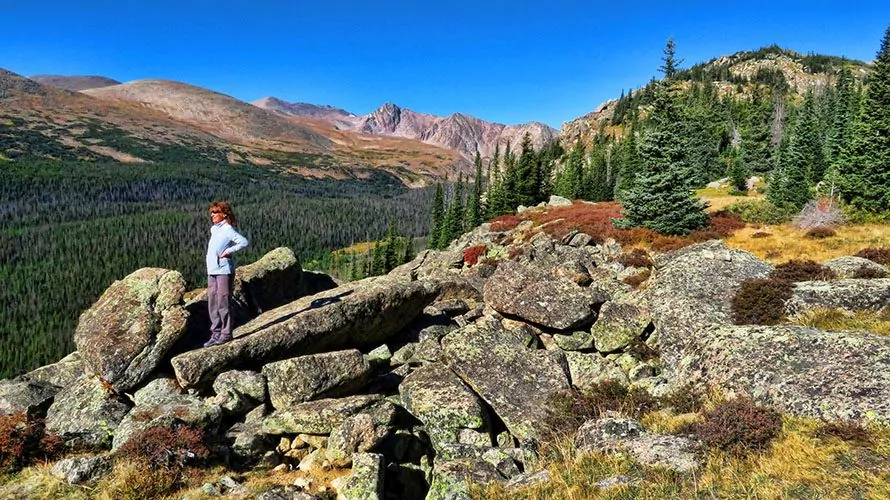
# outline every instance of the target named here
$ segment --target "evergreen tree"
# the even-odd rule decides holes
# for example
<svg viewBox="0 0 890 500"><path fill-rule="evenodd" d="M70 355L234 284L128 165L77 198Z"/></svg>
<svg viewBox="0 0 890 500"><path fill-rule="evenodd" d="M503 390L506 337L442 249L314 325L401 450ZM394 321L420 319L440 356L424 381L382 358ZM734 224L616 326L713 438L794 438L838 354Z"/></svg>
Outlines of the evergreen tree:
<svg viewBox="0 0 890 500"><path fill-rule="evenodd" d="M511 149L511 143L508 141L505 148L504 157L504 165L503 176L501 186L501 203L497 215L505 214L514 212L519 204L519 184L516 163L516 158Z"/></svg>
<svg viewBox="0 0 890 500"><path fill-rule="evenodd" d="M444 197L441 183L437 183L432 205L431 224L430 233L428 239L428 248L432 249L436 249L440 247L440 242L444 226Z"/></svg>
<svg viewBox="0 0 890 500"><path fill-rule="evenodd" d="M523 136L520 147L521 151L515 170L516 186L516 198L517 204L528 206L534 206L540 199L542 181L540 168L538 162L537 154L531 140L530 134L527 131Z"/></svg>
<svg viewBox="0 0 890 500"><path fill-rule="evenodd" d="M835 97L833 103L831 126L826 137L825 148L826 164L831 165L836 165L840 159L843 147L850 142L852 138L853 126L859 110L859 101L852 72L848 68L844 68L839 74L835 90Z"/></svg>
<svg viewBox="0 0 890 500"><path fill-rule="evenodd" d="M744 154L738 151L733 151L726 157L729 164L728 173L733 189L738 192L743 193L747 193L747 180L749 173L747 166L743 159Z"/></svg>
<svg viewBox="0 0 890 500"><path fill-rule="evenodd" d="M401 255L401 263L406 263L410 262L416 258L416 254L412 237L405 237L403 251Z"/></svg>
<svg viewBox="0 0 890 500"><path fill-rule="evenodd" d="M671 79L675 77L679 69L679 65L684 61L677 59L675 54L676 46L673 38L669 38L663 51L663 55L662 60L664 64L658 68L664 74L666 79Z"/></svg>
<svg viewBox="0 0 890 500"><path fill-rule="evenodd" d="M376 276L381 275L386 273L386 260L383 247L380 245L379 241L375 241L373 248L373 253L371 271L370 275Z"/></svg>
<svg viewBox="0 0 890 500"><path fill-rule="evenodd" d="M472 193L468 196L465 220L466 225L465 230L469 230L478 226L482 223L482 215L483 211L482 202L482 193L483 189L482 180L482 160L479 152L477 149L474 161L475 169L475 178Z"/></svg>
<svg viewBox="0 0 890 500"><path fill-rule="evenodd" d="M672 94L672 88L664 83L657 83L654 89L653 106L651 114L652 126L640 144L641 165L629 190L622 192L623 217L614 222L621 227L646 227L663 234L686 234L705 225L709 217L704 211L706 205L695 197L684 176L688 168L686 164L682 138L683 128L679 113Z"/></svg>
<svg viewBox="0 0 890 500"><path fill-rule="evenodd" d="M620 193L627 191L633 187L636 174L641 168L641 162L637 145L636 136L636 129L633 122L620 144L618 159L618 166L616 174L617 178L615 182L614 194L616 198L622 198Z"/></svg>
<svg viewBox="0 0 890 500"><path fill-rule="evenodd" d="M570 153L566 159L564 166L557 179L554 191L557 195L571 200L579 198L582 185L582 180L585 151L585 147L579 138L575 143Z"/></svg>
<svg viewBox="0 0 890 500"><path fill-rule="evenodd" d="M890 26L888 26L881 44L858 119L853 130L852 139L848 148L844 150L839 167L841 181L840 188L842 199L858 209L873 212L887 211L890 206Z"/></svg>
<svg viewBox="0 0 890 500"><path fill-rule="evenodd" d="M400 254L398 250L398 241L394 227L391 223L387 232L386 242L383 253L384 255L384 266L385 270L384 274L390 271L400 264L399 260Z"/></svg>
<svg viewBox="0 0 890 500"><path fill-rule="evenodd" d="M808 89L801 109L797 116L789 143L787 154L783 159L788 170L801 170L806 172L807 183L814 184L822 180L826 167L822 137L822 129L820 128L815 93Z"/></svg>
<svg viewBox="0 0 890 500"><path fill-rule="evenodd" d="M444 249L456 238L462 234L464 206L463 201L463 190L462 173L454 188L454 194L445 216L445 220L441 238L439 241L438 249Z"/></svg>

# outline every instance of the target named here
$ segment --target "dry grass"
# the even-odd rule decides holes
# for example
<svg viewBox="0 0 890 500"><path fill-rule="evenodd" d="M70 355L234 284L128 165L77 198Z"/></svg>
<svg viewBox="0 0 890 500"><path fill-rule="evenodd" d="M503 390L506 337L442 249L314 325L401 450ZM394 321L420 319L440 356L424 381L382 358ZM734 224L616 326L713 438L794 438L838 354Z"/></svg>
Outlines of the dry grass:
<svg viewBox="0 0 890 500"><path fill-rule="evenodd" d="M697 473L681 474L645 467L627 457L577 453L569 441L561 443L550 467L551 481L546 484L515 491L508 491L501 486L479 487L474 492L473 499L569 499L574 500L608 498L660 499L667 498L839 498L890 498L890 429L873 427L869 430L874 444L866 446L837 439L815 437L821 422L805 419L785 418L783 434L766 452L740 457L718 452L707 452ZM602 490L596 487L596 482L618 475L626 475L638 483Z"/></svg>
<svg viewBox="0 0 890 500"><path fill-rule="evenodd" d="M841 309L818 309L809 311L790 319L791 323L829 331L850 330L868 331L890 336L890 309L883 313L871 311L858 311L854 313L848 312Z"/></svg>
<svg viewBox="0 0 890 500"><path fill-rule="evenodd" d="M47 463L26 468L14 475L8 476L0 476L0 498L9 499L49 500L61 498L75 500L85 500L90 498L93 493L90 488L70 485L63 480L55 477L49 473L53 463Z"/></svg>
<svg viewBox="0 0 890 500"><path fill-rule="evenodd" d="M764 195L758 194L754 191L749 191L747 196L739 196L731 195L729 186L720 188L706 188L696 191L697 196L709 204L707 211L714 212L721 210L734 203L742 201L748 201L762 199Z"/></svg>
<svg viewBox="0 0 890 500"><path fill-rule="evenodd" d="M740 230L725 240L728 246L751 252L759 258L774 263L784 262L791 259L799 259L823 262L836 257L853 255L864 248L890 246L890 225L865 224L861 225L846 225L835 227L836 236L823 239L804 238L805 232L788 225L782 225L754 227L750 226ZM757 232L770 233L768 237L751 237Z"/></svg>

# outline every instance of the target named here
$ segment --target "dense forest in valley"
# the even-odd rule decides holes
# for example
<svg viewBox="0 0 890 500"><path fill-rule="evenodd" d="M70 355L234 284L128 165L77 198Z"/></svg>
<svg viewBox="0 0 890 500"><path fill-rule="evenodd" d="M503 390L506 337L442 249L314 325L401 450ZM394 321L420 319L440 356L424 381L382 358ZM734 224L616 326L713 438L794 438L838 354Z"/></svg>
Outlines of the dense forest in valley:
<svg viewBox="0 0 890 500"><path fill-rule="evenodd" d="M368 180L337 181L308 179L244 165L127 165L115 163L37 162L22 160L0 163L0 313L0 379L55 361L73 350L72 336L79 315L114 281L141 267L163 267L181 271L190 287L205 286L203 259L209 227L207 207L212 200L227 198L234 205L241 229L253 245L238 255L239 266L253 261L275 247L290 246L300 255L302 262L328 266L331 251L360 241L379 240L389 234L392 252L399 248L399 256L390 256L390 265L414 251L407 243L428 232L428 216L433 190L406 188L389 174L373 173ZM381 271L361 268L354 271L355 277Z"/></svg>

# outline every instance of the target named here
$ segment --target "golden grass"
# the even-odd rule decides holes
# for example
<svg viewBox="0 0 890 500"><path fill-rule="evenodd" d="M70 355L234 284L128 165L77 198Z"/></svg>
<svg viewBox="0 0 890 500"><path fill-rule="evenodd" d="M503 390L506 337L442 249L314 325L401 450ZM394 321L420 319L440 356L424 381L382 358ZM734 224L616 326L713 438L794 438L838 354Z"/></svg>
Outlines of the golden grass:
<svg viewBox="0 0 890 500"><path fill-rule="evenodd" d="M550 465L551 481L545 484L510 492L500 485L473 488L473 498L497 500L512 499L570 500L628 498L641 499L688 498L834 498L890 498L890 429L877 427L868 429L874 443L867 446L842 441L836 438L818 438L813 432L822 424L816 420L785 417L783 435L766 452L739 457L720 452L709 452L704 456L702 465L695 473L683 474L643 466L628 457L577 453L569 441L559 445ZM623 475L634 479L638 483L601 490L595 486L596 482L617 475Z"/></svg>
<svg viewBox="0 0 890 500"><path fill-rule="evenodd" d="M775 225L743 228L724 241L728 246L750 252L763 260L775 263L784 262L793 259L806 259L821 262L837 257L853 255L864 248L890 246L890 225L868 224L839 226L835 228L836 236L822 239L805 238L805 231L786 225ZM770 234L766 237L753 239L752 235L759 232Z"/></svg>
<svg viewBox="0 0 890 500"><path fill-rule="evenodd" d="M789 319L790 323L816 328L822 330L836 331L841 330L856 330L872 332L890 336L890 308L883 313L872 311L862 311L850 312L840 309L815 309Z"/></svg>
<svg viewBox="0 0 890 500"><path fill-rule="evenodd" d="M70 485L65 481L50 474L52 463L47 463L26 468L16 474L7 476L0 476L0 498L6 498L42 500L46 500L62 498L74 500L85 500L91 498L92 490L86 487Z"/></svg>

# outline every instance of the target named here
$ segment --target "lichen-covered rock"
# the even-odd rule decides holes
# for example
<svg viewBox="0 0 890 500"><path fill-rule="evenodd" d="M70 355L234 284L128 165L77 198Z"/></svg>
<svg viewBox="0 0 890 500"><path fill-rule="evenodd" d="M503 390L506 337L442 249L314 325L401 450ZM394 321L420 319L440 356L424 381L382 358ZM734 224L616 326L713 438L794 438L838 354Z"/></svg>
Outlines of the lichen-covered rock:
<svg viewBox="0 0 890 500"><path fill-rule="evenodd" d="M282 409L315 399L337 397L350 394L365 384L372 370L371 366L359 350L352 349L297 357L267 364L261 370L267 380L270 400L274 408Z"/></svg>
<svg viewBox="0 0 890 500"><path fill-rule="evenodd" d="M173 357L171 361L178 380L185 387L191 387L212 379L215 375L230 369L259 367L268 363L297 356L348 348L375 347L397 333L420 314L422 310L434 300L439 291L436 283L428 281L405 282L387 276L358 281L309 297L305 297L261 315L249 323L236 329L234 341L212 347L184 353Z"/></svg>
<svg viewBox="0 0 890 500"><path fill-rule="evenodd" d="M572 385L581 390L588 390L605 381L614 381L626 386L629 382L628 377L624 371L612 361L597 353L584 353L569 351L564 353L568 364Z"/></svg>
<svg viewBox="0 0 890 500"><path fill-rule="evenodd" d="M269 252L258 260L250 264L238 267L236 271L236 278L243 290L243 296L254 315L286 304L300 297L302 270L300 263L293 251L286 247L279 247Z"/></svg>
<svg viewBox="0 0 890 500"><path fill-rule="evenodd" d="M682 473L696 469L698 465L698 447L696 443L684 437L646 433L638 421L627 419L605 418L586 422L578 430L575 440L577 448L581 451L596 451L608 453L626 452L638 461L646 465L668 468Z"/></svg>
<svg viewBox="0 0 890 500"><path fill-rule="evenodd" d="M185 289L185 281L179 272L156 268L143 268L112 284L92 307L81 315L74 337L79 352L92 373L109 382L117 392L130 390L144 380L155 370L166 353L186 330L188 314L183 306L183 296Z"/></svg>
<svg viewBox="0 0 890 500"><path fill-rule="evenodd" d="M457 375L444 365L437 363L431 363L417 369L407 376L399 386L399 391L406 409L423 423L434 447L438 450L442 444L457 442L460 429L483 429L486 425L485 411L478 397Z"/></svg>
<svg viewBox="0 0 890 500"><path fill-rule="evenodd" d="M367 412L360 413L346 418L341 425L332 431L326 448L325 457L334 467L348 467L352 462L353 454L371 451L375 450L391 433L389 426L395 417L396 410L394 405L384 400L380 405Z"/></svg>
<svg viewBox="0 0 890 500"><path fill-rule="evenodd" d="M57 394L53 403L47 411L46 425L47 431L55 434L62 438L68 447L74 449L94 449L110 447L113 435L118 426L130 409L130 405L113 393L108 393L97 378L92 376L85 376L70 386L63 389Z"/></svg>
<svg viewBox="0 0 890 500"><path fill-rule="evenodd" d="M102 455L91 457L79 457L67 458L60 460L51 468L50 473L53 476L62 479L68 483L78 485L91 483L97 480L101 476L111 471L112 465L112 461L109 456Z"/></svg>
<svg viewBox="0 0 890 500"><path fill-rule="evenodd" d="M61 387L67 387L77 381L80 377L86 373L86 367L78 352L75 351L55 363L43 366L29 372L17 378L18 379L35 382L40 382Z"/></svg>
<svg viewBox="0 0 890 500"><path fill-rule="evenodd" d="M378 395L362 395L335 399L323 399L300 404L281 410L277 410L263 420L263 433L273 435L296 434L304 433L309 434L329 434L336 428L341 425L346 418L359 413L371 407L383 399Z"/></svg>
<svg viewBox="0 0 890 500"><path fill-rule="evenodd" d="M436 461L433 473L433 479L426 500L470 500L469 484L485 485L491 482L503 482L505 478L500 473L495 466L482 459L464 459L445 461Z"/></svg>
<svg viewBox="0 0 890 500"><path fill-rule="evenodd" d="M834 281L813 281L796 283L792 296L785 304L785 311L789 316L797 315L810 310L820 308L833 308L842 309L853 312L858 311L878 311L890 305L890 277L879 279L850 279Z"/></svg>
<svg viewBox="0 0 890 500"><path fill-rule="evenodd" d="M177 392L175 379L157 379L133 395L136 404L118 425L113 438L112 450L117 450L127 442L146 430L157 427L174 427L182 424L204 430L211 434L217 432L223 416L223 411L219 405L207 402L196 396Z"/></svg>
<svg viewBox="0 0 890 500"><path fill-rule="evenodd" d="M43 417L50 406L54 397L61 388L44 382L0 380L0 415L24 412L31 416Z"/></svg>
<svg viewBox="0 0 890 500"><path fill-rule="evenodd" d="M490 320L472 324L454 331L442 339L446 363L455 373L486 401L505 423L512 434L521 439L537 439L541 423L546 418L546 402L553 393L569 388L568 379L563 367L555 359L539 355L536 351L521 344L505 332L499 322Z"/></svg>
<svg viewBox="0 0 890 500"><path fill-rule="evenodd" d="M244 414L266 401L266 381L262 374L254 371L242 370L232 370L220 374L213 383L213 389L216 396L216 403L231 414Z"/></svg>
<svg viewBox="0 0 890 500"><path fill-rule="evenodd" d="M334 481L333 485L337 490L337 498L343 500L382 500L384 492L384 458L381 454L367 453L356 453L352 460L353 464L352 473Z"/></svg>
<svg viewBox="0 0 890 500"><path fill-rule="evenodd" d="M596 322L591 329L591 334L594 340L594 345L597 351L606 353L619 351L625 349L637 341L642 339L646 330L651 325L651 319L648 313L633 305L609 301L605 303L601 308Z"/></svg>
<svg viewBox="0 0 890 500"><path fill-rule="evenodd" d="M856 278L863 268L867 271L875 275L875 278L886 278L890 273L886 267L871 260L860 257L852 256L845 256L826 261L823 265L833 271L839 279Z"/></svg>
<svg viewBox="0 0 890 500"><path fill-rule="evenodd" d="M866 332L829 332L793 325L761 326L717 325L699 333L696 348L686 352L674 371L682 380L720 386L730 393L745 394L762 403L788 414L829 420L866 419L890 423L890 337Z"/></svg>
<svg viewBox="0 0 890 500"><path fill-rule="evenodd" d="M594 321L599 306L607 300L606 294L596 288L584 288L567 279L552 277L524 265L511 261L504 261L498 266L497 270L486 283L483 290L485 302L500 313L516 316L532 323L555 329L568 330L586 326Z"/></svg>
<svg viewBox="0 0 890 500"><path fill-rule="evenodd" d="M674 373L674 369L688 353L696 348L696 341L701 331L712 325L731 323L730 303L743 280L757 278L765 278L772 269L772 265L762 262L750 253L729 248L721 241L710 241L686 247L660 256L656 259L656 270L641 301L648 303L659 342L659 350L666 375L673 384L682 385L686 382L682 376Z"/></svg>

